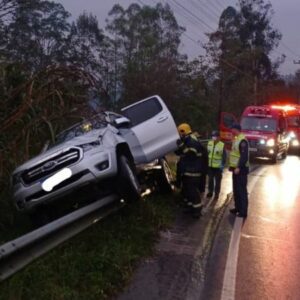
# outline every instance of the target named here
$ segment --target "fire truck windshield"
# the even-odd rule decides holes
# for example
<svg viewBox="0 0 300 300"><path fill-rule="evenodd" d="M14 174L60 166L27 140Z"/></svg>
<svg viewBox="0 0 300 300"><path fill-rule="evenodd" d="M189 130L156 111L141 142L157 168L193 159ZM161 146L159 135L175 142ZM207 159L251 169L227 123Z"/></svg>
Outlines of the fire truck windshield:
<svg viewBox="0 0 300 300"><path fill-rule="evenodd" d="M262 131L265 131L272 132L276 131L276 120L267 118L253 117L243 117L241 121L241 124L242 130Z"/></svg>

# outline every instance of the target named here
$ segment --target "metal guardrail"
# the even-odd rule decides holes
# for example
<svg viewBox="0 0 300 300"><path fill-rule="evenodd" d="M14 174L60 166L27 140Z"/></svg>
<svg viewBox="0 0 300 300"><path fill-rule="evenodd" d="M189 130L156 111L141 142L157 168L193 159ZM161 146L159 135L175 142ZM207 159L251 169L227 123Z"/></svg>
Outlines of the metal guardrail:
<svg viewBox="0 0 300 300"><path fill-rule="evenodd" d="M110 195L54 221L12 241L6 243L0 246L0 281L3 281L21 269L40 256L46 253L60 244L101 220L106 216L120 209L125 204L122 202L115 202L120 198L116 195ZM117 204L112 206L113 202Z"/></svg>

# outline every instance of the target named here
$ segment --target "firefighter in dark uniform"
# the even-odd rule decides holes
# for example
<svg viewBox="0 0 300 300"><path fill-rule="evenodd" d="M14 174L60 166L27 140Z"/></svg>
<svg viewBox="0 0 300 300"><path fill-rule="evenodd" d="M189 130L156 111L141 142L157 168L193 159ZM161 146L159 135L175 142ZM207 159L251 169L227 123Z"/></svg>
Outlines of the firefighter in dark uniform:
<svg viewBox="0 0 300 300"><path fill-rule="evenodd" d="M248 200L247 183L247 179L249 171L249 147L248 142L245 136L241 132L241 126L238 124L234 124L232 127L233 138L232 149L230 153L229 160L229 169L233 174L233 194L234 198L235 208L231 209L230 212L241 218L247 218L248 210Z"/></svg>
<svg viewBox="0 0 300 300"><path fill-rule="evenodd" d="M181 157L177 165L177 178L176 183L177 187L182 186L182 191L184 199L186 199L187 205L190 210L195 218L199 218L201 213L202 206L201 201L199 190L201 173L202 167L201 165L202 147L197 138L197 137L192 134L191 128L188 124L184 123L178 126L178 130L181 138L178 142L178 149L174 152Z"/></svg>
<svg viewBox="0 0 300 300"><path fill-rule="evenodd" d="M212 131L212 139L208 143L207 147L208 155L208 167L209 165L208 174L209 181L208 186L208 191L207 198L211 198L214 193L214 200L218 200L221 187L222 174L226 161L226 154L225 145L220 139L220 135L218 131Z"/></svg>

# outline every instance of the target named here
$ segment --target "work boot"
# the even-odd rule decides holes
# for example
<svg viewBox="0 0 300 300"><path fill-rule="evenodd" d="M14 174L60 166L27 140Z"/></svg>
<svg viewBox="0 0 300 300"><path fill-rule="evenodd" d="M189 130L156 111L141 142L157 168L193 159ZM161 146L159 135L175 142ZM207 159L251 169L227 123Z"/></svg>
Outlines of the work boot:
<svg viewBox="0 0 300 300"><path fill-rule="evenodd" d="M235 216L246 219L247 218L247 214L242 214L239 212L235 214L237 215Z"/></svg>
<svg viewBox="0 0 300 300"><path fill-rule="evenodd" d="M203 207L203 204L200 205L202 206L195 208L193 208L193 210L192 217L196 219L200 218Z"/></svg>

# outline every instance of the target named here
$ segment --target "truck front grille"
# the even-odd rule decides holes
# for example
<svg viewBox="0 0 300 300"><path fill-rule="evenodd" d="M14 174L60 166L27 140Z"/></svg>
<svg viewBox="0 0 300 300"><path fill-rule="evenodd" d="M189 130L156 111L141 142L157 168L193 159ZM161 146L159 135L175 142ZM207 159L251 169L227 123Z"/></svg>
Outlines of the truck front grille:
<svg viewBox="0 0 300 300"><path fill-rule="evenodd" d="M90 172L87 170L85 170L75 175L61 183L53 188L52 192L56 191L73 183L77 181ZM32 202L30 201L38 200L42 197L49 194L50 193L43 190L42 190L38 192L32 195L31 195L24 200L27 202Z"/></svg>
<svg viewBox="0 0 300 300"><path fill-rule="evenodd" d="M76 148L72 148L55 156L54 156L47 160L27 170L23 173L21 177L24 184L29 185L50 175L56 173L56 172L77 162L80 158L80 150Z"/></svg>

